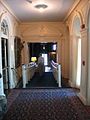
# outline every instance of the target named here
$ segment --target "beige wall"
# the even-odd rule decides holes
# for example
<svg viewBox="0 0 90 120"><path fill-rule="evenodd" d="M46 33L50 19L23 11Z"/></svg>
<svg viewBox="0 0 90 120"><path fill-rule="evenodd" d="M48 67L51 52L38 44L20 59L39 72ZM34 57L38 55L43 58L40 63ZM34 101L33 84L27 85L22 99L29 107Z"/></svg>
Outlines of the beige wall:
<svg viewBox="0 0 90 120"><path fill-rule="evenodd" d="M23 42L24 40L26 42L25 46L26 46L27 42L57 42L58 46L58 62L61 63L62 67L62 73L63 77L68 78L69 78L69 45L68 34L68 30L65 24L61 22L32 22L30 23L24 23L20 25L21 37L22 35ZM22 62L27 63L28 63L27 52L27 48L28 47L24 47L24 58L23 56L24 61Z"/></svg>

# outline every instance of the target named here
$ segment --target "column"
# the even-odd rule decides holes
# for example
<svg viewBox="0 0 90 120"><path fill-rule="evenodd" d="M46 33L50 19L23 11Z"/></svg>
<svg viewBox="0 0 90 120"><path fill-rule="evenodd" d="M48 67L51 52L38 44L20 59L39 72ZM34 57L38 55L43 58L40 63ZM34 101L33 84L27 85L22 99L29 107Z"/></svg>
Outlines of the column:
<svg viewBox="0 0 90 120"><path fill-rule="evenodd" d="M15 70L15 59L14 46L14 42L15 36L10 36L8 42L9 42L8 45L8 51L9 63L9 67L10 65L9 70L9 76L10 86L11 90L13 87L14 89L17 84L17 82L16 75L17 77Z"/></svg>

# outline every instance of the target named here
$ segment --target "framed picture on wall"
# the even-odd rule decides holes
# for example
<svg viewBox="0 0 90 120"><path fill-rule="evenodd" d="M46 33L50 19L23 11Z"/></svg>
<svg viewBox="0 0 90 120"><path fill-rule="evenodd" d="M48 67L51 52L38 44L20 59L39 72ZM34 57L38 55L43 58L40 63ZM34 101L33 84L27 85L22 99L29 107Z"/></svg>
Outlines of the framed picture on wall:
<svg viewBox="0 0 90 120"><path fill-rule="evenodd" d="M15 57L15 67L18 68L21 64L21 51L23 47L23 45L20 38L16 36L15 37L14 41L14 45Z"/></svg>

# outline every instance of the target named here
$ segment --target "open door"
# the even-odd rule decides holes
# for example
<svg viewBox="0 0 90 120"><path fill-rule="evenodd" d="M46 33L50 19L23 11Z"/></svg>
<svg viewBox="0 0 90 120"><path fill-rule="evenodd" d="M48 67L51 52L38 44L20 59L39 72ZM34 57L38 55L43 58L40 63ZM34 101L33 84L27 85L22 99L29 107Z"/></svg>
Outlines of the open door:
<svg viewBox="0 0 90 120"><path fill-rule="evenodd" d="M4 86L4 93L5 91L5 90L9 89L9 72L8 59L8 39L4 38L1 38L1 44L2 58L2 75Z"/></svg>

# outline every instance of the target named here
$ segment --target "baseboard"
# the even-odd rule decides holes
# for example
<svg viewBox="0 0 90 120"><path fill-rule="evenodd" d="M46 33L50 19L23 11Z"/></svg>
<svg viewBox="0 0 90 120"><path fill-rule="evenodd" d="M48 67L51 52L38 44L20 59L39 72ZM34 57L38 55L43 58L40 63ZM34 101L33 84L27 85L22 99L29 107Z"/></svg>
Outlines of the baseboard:
<svg viewBox="0 0 90 120"><path fill-rule="evenodd" d="M80 99L84 105L88 105L87 104L86 98L81 95L81 93L79 93L77 94Z"/></svg>
<svg viewBox="0 0 90 120"><path fill-rule="evenodd" d="M22 78L21 76L18 82L17 80L17 83L15 87L16 88L22 87Z"/></svg>
<svg viewBox="0 0 90 120"><path fill-rule="evenodd" d="M84 105L87 105L87 102L85 97L83 97L81 93L78 93L77 95L80 99ZM71 81L69 79L69 85L74 88L75 87Z"/></svg>

